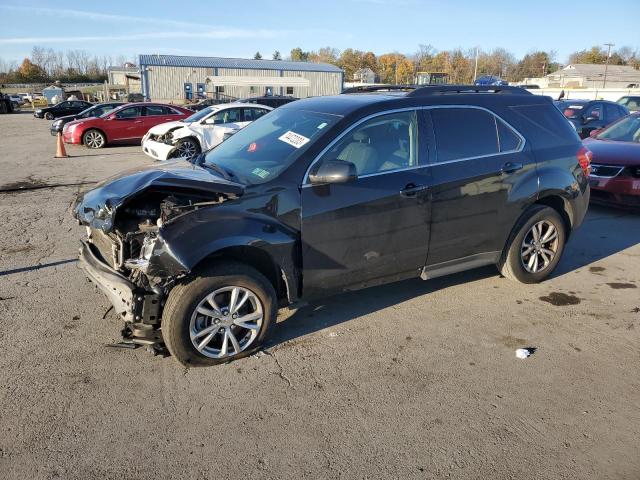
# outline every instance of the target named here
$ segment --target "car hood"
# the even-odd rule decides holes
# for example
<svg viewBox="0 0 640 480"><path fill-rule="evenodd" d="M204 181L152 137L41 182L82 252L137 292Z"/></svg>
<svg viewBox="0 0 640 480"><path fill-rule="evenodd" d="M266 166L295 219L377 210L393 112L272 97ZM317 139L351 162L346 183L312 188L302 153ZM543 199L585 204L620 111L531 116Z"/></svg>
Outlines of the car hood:
<svg viewBox="0 0 640 480"><path fill-rule="evenodd" d="M212 198L221 194L231 197L238 197L244 193L244 186L224 179L213 172L183 159L179 159L130 170L109 178L98 184L96 188L78 196L75 207L74 216L78 219L79 223L108 232L112 229L115 215L118 208L133 198L150 189L157 188L196 192L202 194L211 194Z"/></svg>
<svg viewBox="0 0 640 480"><path fill-rule="evenodd" d="M159 135L163 135L172 129L184 127L190 125L182 121L172 121L153 126L149 131L150 134Z"/></svg>
<svg viewBox="0 0 640 480"><path fill-rule="evenodd" d="M596 164L608 164L624 166L635 165L640 165L640 143L605 140L601 140L590 138L583 141L584 145L591 151L593 155L592 162Z"/></svg>
<svg viewBox="0 0 640 480"><path fill-rule="evenodd" d="M68 122L75 120L76 120L77 116L78 115L69 115L65 116L59 117L56 119L56 121L61 120Z"/></svg>

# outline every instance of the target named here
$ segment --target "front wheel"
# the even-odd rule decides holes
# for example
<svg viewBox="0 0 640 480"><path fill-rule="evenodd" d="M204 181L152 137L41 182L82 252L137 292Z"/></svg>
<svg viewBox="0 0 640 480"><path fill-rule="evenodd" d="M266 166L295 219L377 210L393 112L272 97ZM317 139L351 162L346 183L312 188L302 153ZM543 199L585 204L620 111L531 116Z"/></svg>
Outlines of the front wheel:
<svg viewBox="0 0 640 480"><path fill-rule="evenodd" d="M48 112L46 113L45 114L45 119L49 120L53 120L54 119L54 115L52 113Z"/></svg>
<svg viewBox="0 0 640 480"><path fill-rule="evenodd" d="M201 148L199 142L192 138L186 138L178 141L174 153L174 158L185 158L189 159L201 152Z"/></svg>
<svg viewBox="0 0 640 480"><path fill-rule="evenodd" d="M205 269L189 281L176 285L170 292L162 317L161 329L164 341L169 351L183 366L209 366L227 362L247 355L256 350L265 338L275 320L277 312L277 301L274 288L266 278L253 268L237 263L221 263L213 267Z"/></svg>
<svg viewBox="0 0 640 480"><path fill-rule="evenodd" d="M101 132L95 129L91 129L84 133L83 138L83 144L87 147L92 149L96 149L101 148L106 144L106 140L105 135Z"/></svg>
<svg viewBox="0 0 640 480"><path fill-rule="evenodd" d="M556 267L562 254L566 240L566 229L564 221L557 211L549 207L540 205L531 209L519 222L514 231L498 265L503 276L524 283L537 283L542 281L550 275Z"/></svg>

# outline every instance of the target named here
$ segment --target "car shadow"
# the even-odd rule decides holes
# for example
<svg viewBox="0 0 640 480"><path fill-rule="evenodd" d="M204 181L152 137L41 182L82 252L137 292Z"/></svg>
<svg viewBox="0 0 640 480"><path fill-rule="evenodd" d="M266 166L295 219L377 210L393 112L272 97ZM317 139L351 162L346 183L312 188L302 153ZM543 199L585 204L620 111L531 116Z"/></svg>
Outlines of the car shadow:
<svg viewBox="0 0 640 480"><path fill-rule="evenodd" d="M332 327L370 313L399 304L416 297L458 285L500 275L494 266L488 266L427 281L413 279L333 296L300 308L289 317L277 323L272 334L263 347L268 349L319 330ZM582 226L573 234L553 277L558 277L598 261L640 243L640 216L626 212L591 206Z"/></svg>
<svg viewBox="0 0 640 480"><path fill-rule="evenodd" d="M552 277L558 277L601 260L640 243L640 215L633 212L595 205L591 205L583 223L571 236L562 258Z"/></svg>

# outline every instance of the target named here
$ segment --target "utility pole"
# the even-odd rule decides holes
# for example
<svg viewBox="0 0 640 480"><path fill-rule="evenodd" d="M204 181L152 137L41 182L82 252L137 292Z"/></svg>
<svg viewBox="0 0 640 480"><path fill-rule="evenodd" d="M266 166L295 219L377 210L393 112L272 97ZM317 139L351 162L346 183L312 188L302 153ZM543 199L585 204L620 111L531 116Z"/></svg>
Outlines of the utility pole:
<svg viewBox="0 0 640 480"><path fill-rule="evenodd" d="M607 74L609 59L611 55L611 48L616 45L612 43L610 43L603 44L608 47L608 51L605 66L604 77L603 84L603 88L607 87L606 86Z"/></svg>
<svg viewBox="0 0 640 480"><path fill-rule="evenodd" d="M475 59L474 76L473 80L474 84L477 78L478 62L479 50L479 49L476 45Z"/></svg>

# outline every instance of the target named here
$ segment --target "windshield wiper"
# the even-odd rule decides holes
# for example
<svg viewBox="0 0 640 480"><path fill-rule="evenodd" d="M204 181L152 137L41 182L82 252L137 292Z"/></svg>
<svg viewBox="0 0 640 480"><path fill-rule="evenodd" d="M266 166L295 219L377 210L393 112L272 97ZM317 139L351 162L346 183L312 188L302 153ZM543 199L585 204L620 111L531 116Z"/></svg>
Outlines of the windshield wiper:
<svg viewBox="0 0 640 480"><path fill-rule="evenodd" d="M196 155L189 160L197 166L203 167L214 171L222 176L225 180L232 181L232 177L236 177L234 173L212 162L208 163L205 162L206 156L206 152L201 152L200 154Z"/></svg>

